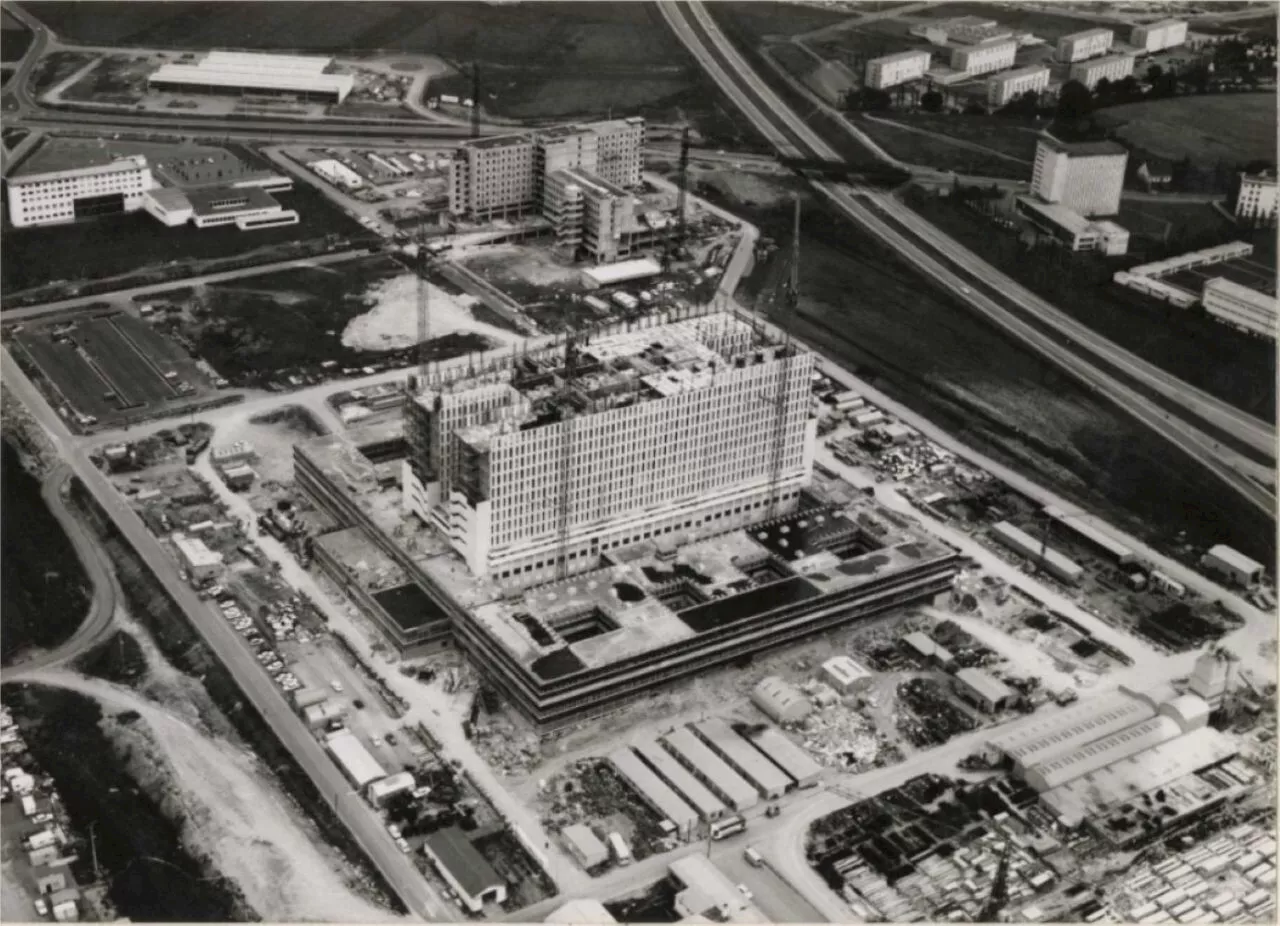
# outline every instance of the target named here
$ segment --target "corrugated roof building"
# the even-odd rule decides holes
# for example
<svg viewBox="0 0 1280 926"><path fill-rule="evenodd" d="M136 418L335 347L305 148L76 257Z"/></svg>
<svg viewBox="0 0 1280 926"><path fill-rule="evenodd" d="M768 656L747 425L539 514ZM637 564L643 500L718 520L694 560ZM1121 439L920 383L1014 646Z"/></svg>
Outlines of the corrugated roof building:
<svg viewBox="0 0 1280 926"><path fill-rule="evenodd" d="M797 723L805 719L813 710L813 704L797 689L777 676L768 676L760 681L754 688L751 695L752 702L771 719L778 723Z"/></svg>
<svg viewBox="0 0 1280 926"><path fill-rule="evenodd" d="M1011 760L1019 770L1044 762L1089 742L1134 725L1155 716L1155 707L1140 700L1115 691L1102 696L1082 701L1065 709L1035 716L1011 730L986 741L986 753L993 758L1001 756Z"/></svg>
<svg viewBox="0 0 1280 926"><path fill-rule="evenodd" d="M975 668L965 668L958 671L953 677L953 682L958 695L988 713L996 712L1010 705L1016 695L1008 686L985 671Z"/></svg>
<svg viewBox="0 0 1280 926"><path fill-rule="evenodd" d="M802 748L793 742L776 728L768 727L750 738L750 742L794 781L798 787L803 788L816 784L821 777L822 769Z"/></svg>
<svg viewBox="0 0 1280 926"><path fill-rule="evenodd" d="M782 796L792 783L789 777L721 719L717 718L694 724L693 729L709 747L745 778L754 785L760 794L767 799L775 799Z"/></svg>
<svg viewBox="0 0 1280 926"><path fill-rule="evenodd" d="M719 798L652 738L638 737L632 741L632 747L644 762L651 768L691 805L703 820L709 822L721 819L729 812L723 801Z"/></svg>
<svg viewBox="0 0 1280 926"><path fill-rule="evenodd" d="M423 851L434 863L440 874L472 913L482 913L485 903L501 903L506 900L507 892L506 885L485 858L481 855L458 827L452 826L429 835L423 846Z"/></svg>
<svg viewBox="0 0 1280 926"><path fill-rule="evenodd" d="M1183 733L1177 721L1167 716L1159 716L1083 745L1069 753L1028 768L1025 773L1025 781L1038 792L1044 792L1089 774L1116 762L1179 737Z"/></svg>
<svg viewBox="0 0 1280 926"><path fill-rule="evenodd" d="M608 849L589 827L583 824L571 824L560 832L570 852L584 869L591 869L608 861L609 857Z"/></svg>
<svg viewBox="0 0 1280 926"><path fill-rule="evenodd" d="M689 839L698 819L697 813L647 766L640 759L630 747L623 747L610 754L609 761L622 778L628 782L651 808L660 816L674 824L682 839Z"/></svg>
<svg viewBox="0 0 1280 926"><path fill-rule="evenodd" d="M361 788L371 782L386 776L386 772L350 730L331 735L326 742L327 749L349 779L356 787Z"/></svg>
<svg viewBox="0 0 1280 926"><path fill-rule="evenodd" d="M670 733L663 736L662 741L668 749L685 767L699 778L738 813L755 806L760 801L756 790L713 752L687 728L679 727Z"/></svg>

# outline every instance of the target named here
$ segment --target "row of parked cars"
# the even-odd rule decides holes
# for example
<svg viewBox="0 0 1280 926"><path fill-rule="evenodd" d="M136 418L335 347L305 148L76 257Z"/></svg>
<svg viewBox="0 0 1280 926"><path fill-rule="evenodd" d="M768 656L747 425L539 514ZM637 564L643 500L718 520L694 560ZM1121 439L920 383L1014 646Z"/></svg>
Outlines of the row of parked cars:
<svg viewBox="0 0 1280 926"><path fill-rule="evenodd" d="M294 691L302 685L294 674L286 669L283 658L269 646L251 617L247 616L233 600L219 600L219 606L225 618L246 640L254 650L256 658L272 676L275 682L286 692Z"/></svg>

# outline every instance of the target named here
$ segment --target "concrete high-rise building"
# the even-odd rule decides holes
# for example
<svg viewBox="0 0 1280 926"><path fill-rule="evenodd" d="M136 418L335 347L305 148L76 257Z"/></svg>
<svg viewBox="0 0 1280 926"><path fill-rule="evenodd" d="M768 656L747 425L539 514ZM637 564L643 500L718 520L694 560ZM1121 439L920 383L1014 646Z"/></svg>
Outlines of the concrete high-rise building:
<svg viewBox="0 0 1280 926"><path fill-rule="evenodd" d="M530 585L556 576L560 554L566 554L570 573L594 567L601 553L676 530L695 535L725 530L762 518L776 484L783 512L794 508L811 472L817 423L808 415L813 354L783 345L753 346L753 329L731 315L715 314L653 327L615 333L572 348L574 374L558 350L489 382L467 381L421 396L406 422L411 447L421 448L417 461L405 468L405 504L421 520L437 525L474 575ZM782 389L781 457L774 457L774 400Z"/></svg>
<svg viewBox="0 0 1280 926"><path fill-rule="evenodd" d="M611 263L630 256L639 247L655 244L658 231L638 214L639 200L624 189L584 170L577 168L552 172L544 179L543 215L553 222L558 250L572 257L580 252L598 263Z"/></svg>
<svg viewBox="0 0 1280 926"><path fill-rule="evenodd" d="M1018 45L1015 39L994 38L976 44L952 48L950 63L950 69L972 75L978 75L1006 69L1012 67L1015 61Z"/></svg>
<svg viewBox="0 0 1280 926"><path fill-rule="evenodd" d="M1069 73L1069 78L1080 82L1091 90L1104 78L1110 81L1121 80L1134 74L1135 58L1132 54L1117 54L1081 62L1072 66Z"/></svg>
<svg viewBox="0 0 1280 926"><path fill-rule="evenodd" d="M1059 37L1056 54L1058 62L1073 63L1105 54L1112 46L1115 37L1111 29L1095 28Z"/></svg>
<svg viewBox="0 0 1280 926"><path fill-rule="evenodd" d="M37 151L6 180L10 220L15 228L72 222L77 219L96 215L133 212L143 208L145 193L157 185L144 155L116 156L99 149L60 150L50 146Z"/></svg>
<svg viewBox="0 0 1280 926"><path fill-rule="evenodd" d="M449 166L450 212L480 221L522 215L541 207L545 178L556 171L579 169L619 187L630 188L640 185L646 124L640 116L579 125L572 125L467 142L460 146Z"/></svg>
<svg viewBox="0 0 1280 926"><path fill-rule="evenodd" d="M989 77L986 83L988 105L993 108L1004 106L1012 100L1029 91L1040 92L1049 85L1050 71L1046 66L1029 66Z"/></svg>
<svg viewBox="0 0 1280 926"><path fill-rule="evenodd" d="M922 78L929 68L932 54L926 49L906 51L876 58L868 61L865 68L865 83L869 88L883 89Z"/></svg>
<svg viewBox="0 0 1280 926"><path fill-rule="evenodd" d="M1031 192L1047 203L1060 204L1084 216L1106 216L1118 213L1128 156L1126 149L1114 142L1063 143L1049 135L1038 140L1031 184Z"/></svg>
<svg viewBox="0 0 1280 926"><path fill-rule="evenodd" d="M1165 19L1158 22L1134 26L1130 33L1129 44L1145 53L1151 53L1179 46L1186 42L1188 26L1185 21L1174 19Z"/></svg>
<svg viewBox="0 0 1280 926"><path fill-rule="evenodd" d="M1277 202L1277 179L1275 174L1267 173L1252 175L1242 173L1239 178L1240 185L1235 204L1235 213L1237 217L1250 219L1255 218L1268 220L1276 216Z"/></svg>

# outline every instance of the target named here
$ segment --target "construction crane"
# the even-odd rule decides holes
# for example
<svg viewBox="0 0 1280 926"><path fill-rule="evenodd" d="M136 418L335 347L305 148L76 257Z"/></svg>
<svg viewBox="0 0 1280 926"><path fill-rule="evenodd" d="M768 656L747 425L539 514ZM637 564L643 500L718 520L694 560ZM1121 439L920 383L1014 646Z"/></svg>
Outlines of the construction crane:
<svg viewBox="0 0 1280 926"><path fill-rule="evenodd" d="M687 233L687 223L686 212L688 180L688 167L690 148L690 130L686 125L682 131L677 177L677 203L674 229L666 237L662 258L663 271L668 271L684 246Z"/></svg>
<svg viewBox="0 0 1280 926"><path fill-rule="evenodd" d="M414 267L417 276L415 305L417 330L415 347L416 361L415 374L407 378L404 400L405 436L410 445L409 463L415 474L424 484L431 478L429 436L426 425L416 404L416 398L427 387L430 353L428 342L430 338L428 277L430 266L426 227L425 223L419 227L416 237L416 253L414 257Z"/></svg>
<svg viewBox="0 0 1280 926"><path fill-rule="evenodd" d="M1008 875L1009 859L1012 845L1011 841L1006 841L994 876L990 894L978 916L978 922L990 923L999 922L1001 914L1008 900Z"/></svg>
<svg viewBox="0 0 1280 926"><path fill-rule="evenodd" d="M481 118L481 100L480 93L481 87L479 62L472 62L472 92L471 97L472 101L470 125L472 139L480 138Z"/></svg>
<svg viewBox="0 0 1280 926"><path fill-rule="evenodd" d="M563 580L569 574L569 540L572 510L571 497L575 419L575 411L571 403L570 398L576 363L576 348L572 331L566 328L565 359L561 397L562 431L557 520L557 578Z"/></svg>
<svg viewBox="0 0 1280 926"><path fill-rule="evenodd" d="M786 449L786 416L790 362L793 354L791 336L792 317L798 304L799 282L800 214L800 201L797 195L794 205L794 220L792 249L789 265L789 274L785 283L779 321L783 337L781 349L778 354L780 361L777 389L774 398L774 420L772 438L772 453L770 477L770 498L767 518L772 519L778 515L779 487Z"/></svg>

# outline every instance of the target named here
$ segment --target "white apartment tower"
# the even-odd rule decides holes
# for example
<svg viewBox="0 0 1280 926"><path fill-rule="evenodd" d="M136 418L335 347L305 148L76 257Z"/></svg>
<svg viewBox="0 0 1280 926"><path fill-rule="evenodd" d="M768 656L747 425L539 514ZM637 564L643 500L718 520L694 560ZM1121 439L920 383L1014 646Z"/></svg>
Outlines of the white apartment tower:
<svg viewBox="0 0 1280 926"><path fill-rule="evenodd" d="M1038 140L1031 184L1031 192L1047 203L1060 204L1083 216L1112 216L1118 212L1128 157L1127 149L1112 141L1073 143L1062 143L1049 135Z"/></svg>
<svg viewBox="0 0 1280 926"><path fill-rule="evenodd" d="M405 466L404 499L408 511L438 527L475 575L519 586L554 579L563 552L569 573L596 568L602 555L649 538L706 536L738 528L766 517L776 496L778 513L794 509L811 471L817 428L809 413L814 356L795 347L760 342L752 327L728 314L718 313L675 321L661 319L595 336L570 349L555 348L524 356L480 379L462 380L420 395L405 425L416 462Z"/></svg>
<svg viewBox="0 0 1280 926"><path fill-rule="evenodd" d="M579 125L562 126L533 132L476 140L461 145L450 164L450 213L468 216L478 221L526 214L541 205L545 178L556 171L580 169L625 189L640 185L646 125L642 117L633 117Z"/></svg>
<svg viewBox="0 0 1280 926"><path fill-rule="evenodd" d="M1235 206L1236 217L1251 219L1256 218L1268 220L1275 216L1277 205L1277 177L1273 174L1265 174L1250 175L1241 173L1240 178L1240 187Z"/></svg>
<svg viewBox="0 0 1280 926"><path fill-rule="evenodd" d="M1015 39L995 38L971 45L952 48L950 60L950 69L972 75L978 75L1002 70L1012 67L1015 61L1018 46Z"/></svg>
<svg viewBox="0 0 1280 926"><path fill-rule="evenodd" d="M1133 74L1136 58L1130 54L1117 54L1076 63L1070 68L1069 77L1083 84L1091 90L1104 78L1110 81L1121 80Z"/></svg>
<svg viewBox="0 0 1280 926"><path fill-rule="evenodd" d="M1095 28L1059 37L1056 52L1058 61L1065 63L1072 63L1105 54L1111 48L1114 38L1112 30L1104 28Z"/></svg>
<svg viewBox="0 0 1280 926"><path fill-rule="evenodd" d="M1152 53L1182 45L1186 42L1188 26L1185 21L1174 19L1165 19L1158 22L1134 26L1130 34L1129 44L1145 53Z"/></svg>
<svg viewBox="0 0 1280 926"><path fill-rule="evenodd" d="M1049 85L1050 73L1048 68L1041 66L1029 66L993 76L987 79L986 85L988 106L995 108L1001 107L1028 91L1041 92Z"/></svg>
<svg viewBox="0 0 1280 926"><path fill-rule="evenodd" d="M929 68L932 54L926 49L906 51L877 58L867 61L865 69L865 84L879 90L922 78Z"/></svg>
<svg viewBox="0 0 1280 926"><path fill-rule="evenodd" d="M64 223L95 215L137 211L143 208L144 194L156 185L145 157L141 155L118 157L89 150L77 156L83 163L58 169L40 159L40 151L32 156L30 172L20 171L6 179L10 220L15 228Z"/></svg>

